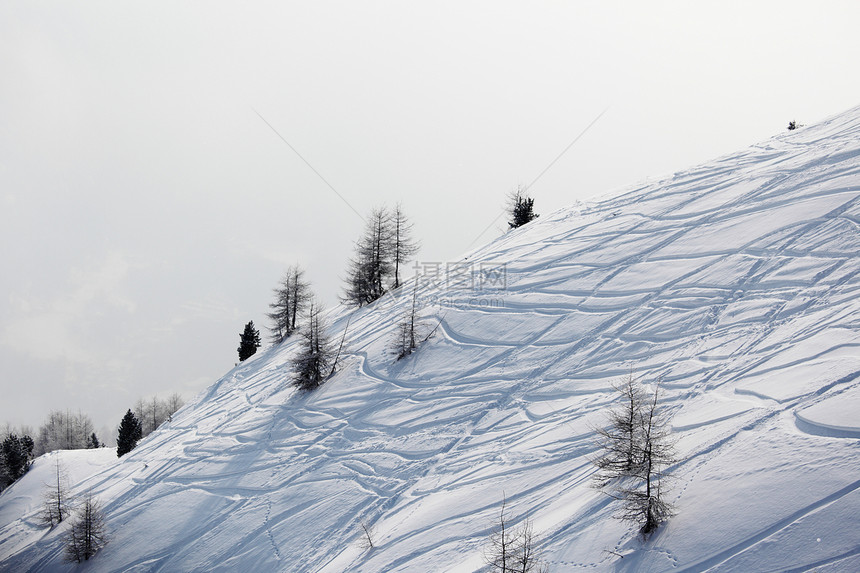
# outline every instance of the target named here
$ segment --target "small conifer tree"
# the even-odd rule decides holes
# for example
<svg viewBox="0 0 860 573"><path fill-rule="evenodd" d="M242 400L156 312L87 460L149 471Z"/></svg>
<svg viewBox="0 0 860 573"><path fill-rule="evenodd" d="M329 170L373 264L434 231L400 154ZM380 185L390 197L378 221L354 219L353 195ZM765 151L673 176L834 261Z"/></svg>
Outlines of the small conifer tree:
<svg viewBox="0 0 860 573"><path fill-rule="evenodd" d="M511 229L517 228L537 218L539 215L534 212L534 199L528 196L526 189L518 186L517 190L509 195L508 213L511 219L508 223Z"/></svg>
<svg viewBox="0 0 860 573"><path fill-rule="evenodd" d="M87 440L87 449L94 449L99 448L101 444L96 435L94 431Z"/></svg>
<svg viewBox="0 0 860 573"><path fill-rule="evenodd" d="M16 434L11 434L3 440L2 447L0 447L0 463L4 466L5 472L11 482L16 480L26 473L29 468L29 457L26 444Z"/></svg>
<svg viewBox="0 0 860 573"><path fill-rule="evenodd" d="M239 356L239 360L243 361L255 354L257 350L261 345L260 333L254 326L253 320L245 325L244 332L240 335L240 344L237 349Z"/></svg>
<svg viewBox="0 0 860 573"><path fill-rule="evenodd" d="M129 409L123 418L118 429L117 440L117 456L120 457L129 452L136 447L137 443L142 437L142 432L141 423L130 409Z"/></svg>

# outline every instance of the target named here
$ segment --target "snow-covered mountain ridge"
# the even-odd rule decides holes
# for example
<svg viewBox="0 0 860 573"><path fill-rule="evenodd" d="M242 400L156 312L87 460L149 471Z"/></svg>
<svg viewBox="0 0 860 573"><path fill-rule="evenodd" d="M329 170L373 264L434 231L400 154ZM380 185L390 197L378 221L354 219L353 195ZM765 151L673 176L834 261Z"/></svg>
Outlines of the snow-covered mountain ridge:
<svg viewBox="0 0 860 573"><path fill-rule="evenodd" d="M483 567L482 550L504 495L513 518L532 518L541 552L553 571L860 571L860 213L860 107L822 123L782 135L738 153L594 202L549 214L480 248L442 274L416 277L422 316L433 335L410 357L395 363L388 348L411 299L411 282L403 294L352 312L337 308L330 316L330 333L338 341L349 319L348 350L337 374L312 394L295 394L289 382L295 341L259 353L218 380L128 455L77 481L75 491L91 490L103 504L112 541L87 567L91 571L478 571ZM681 455L669 496L679 512L646 543L637 538L633 527L612 518L616 503L590 487L594 431L615 398L610 386L629 371L649 382L662 381ZM39 502L27 477L0 496L0 570L52 571L62 567L58 536L35 525ZM360 523L373 526L375 548L362 548Z"/></svg>

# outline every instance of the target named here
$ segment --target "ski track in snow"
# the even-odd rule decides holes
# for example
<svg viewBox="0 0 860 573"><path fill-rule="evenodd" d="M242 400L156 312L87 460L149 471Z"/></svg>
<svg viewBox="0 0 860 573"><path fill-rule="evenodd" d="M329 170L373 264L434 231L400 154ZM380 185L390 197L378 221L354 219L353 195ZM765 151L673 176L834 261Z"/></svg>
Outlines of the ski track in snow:
<svg viewBox="0 0 860 573"><path fill-rule="evenodd" d="M76 493L90 488L103 502L113 540L90 566L91 571L481 571L481 551L505 495L512 519L533 518L543 557L556 571L711 571L849 569L860 553L857 453L860 419L846 419L840 406L860 393L860 108L830 120L596 202L552 213L469 254L469 262L506 263L506 288L486 293L419 285L419 299L447 303L421 308L426 330L434 333L414 354L395 364L387 346L411 297L393 298L353 312L348 333L349 347L334 378L312 394L295 394L289 383L292 341L256 355L224 376L129 454L74 484ZM646 544L626 525L610 518L616 504L591 488L594 427L614 400L611 385L630 371L650 382L661 380L667 406L675 412L679 454L670 491L679 513ZM38 495L14 497L22 482L0 496L0 570L51 571L62 557L55 538L36 527ZM824 540L804 553L785 550L812 526ZM330 314L333 337L339 339L348 314L340 308ZM374 526L374 549L361 548L361 522ZM500 299L500 305L473 305L481 296ZM824 523L824 515L845 515L848 522Z"/></svg>

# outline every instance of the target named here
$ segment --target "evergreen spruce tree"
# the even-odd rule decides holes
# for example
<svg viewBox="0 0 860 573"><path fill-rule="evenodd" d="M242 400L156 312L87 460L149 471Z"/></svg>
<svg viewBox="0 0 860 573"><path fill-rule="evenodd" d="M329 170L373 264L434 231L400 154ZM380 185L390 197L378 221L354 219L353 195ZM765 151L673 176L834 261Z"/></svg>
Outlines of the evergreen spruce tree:
<svg viewBox="0 0 860 573"><path fill-rule="evenodd" d="M123 418L118 429L117 440L117 456L120 457L134 449L139 441L142 437L142 432L141 423L130 409L129 409Z"/></svg>
<svg viewBox="0 0 860 573"><path fill-rule="evenodd" d="M35 443L31 436L24 434L20 439L20 441L25 450L27 454L28 459L32 460L35 447Z"/></svg>
<svg viewBox="0 0 860 573"><path fill-rule="evenodd" d="M240 345L237 349L239 356L239 360L243 361L255 354L261 343L259 331L254 326L253 320L247 323L243 332L240 336Z"/></svg>
<svg viewBox="0 0 860 573"><path fill-rule="evenodd" d="M30 457L28 453L26 444L15 434L11 434L3 440L2 447L0 447L0 464L2 464L7 483L11 483L15 481L25 474L29 468Z"/></svg>
<svg viewBox="0 0 860 573"><path fill-rule="evenodd" d="M95 433L93 432L87 441L87 449L94 449L99 448L101 444L100 443Z"/></svg>
<svg viewBox="0 0 860 573"><path fill-rule="evenodd" d="M537 218L539 215L533 212L534 199L528 196L526 189L520 186L509 197L508 212L511 219L508 223L511 229L519 227Z"/></svg>

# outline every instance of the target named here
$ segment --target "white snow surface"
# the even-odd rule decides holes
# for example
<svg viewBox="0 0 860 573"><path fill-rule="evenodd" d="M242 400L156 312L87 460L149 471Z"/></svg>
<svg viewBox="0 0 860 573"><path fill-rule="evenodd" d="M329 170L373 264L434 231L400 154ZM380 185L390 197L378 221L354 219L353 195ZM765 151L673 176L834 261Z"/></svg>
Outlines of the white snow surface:
<svg viewBox="0 0 860 573"><path fill-rule="evenodd" d="M121 460L108 451L57 452L37 461L31 473L0 496L0 571L63 571L61 526L50 532L38 525L39 493L56 456L68 467L74 495L90 490L103 504L111 541L85 568L91 572L249 571L370 572L483 571L482 549L505 495L513 522L532 518L541 553L553 571L859 571L860 563L860 107L820 124L789 132L741 152L592 202L547 214L473 252L461 262L467 270L505 268L483 292L467 281L421 279L417 288L423 319L433 335L411 356L396 363L388 348L409 304L414 281L402 288L403 294L357 310L338 308L329 313L330 334L338 343L349 319L346 353L335 376L313 393L296 393L290 384L290 360L297 348L294 340L262 352L231 370ZM618 504L591 487L594 431L616 399L610 386L630 371L648 382L662 381L680 456L668 494L678 513L645 542L633 526L612 518ZM361 522L373 526L375 548L362 547Z"/></svg>

